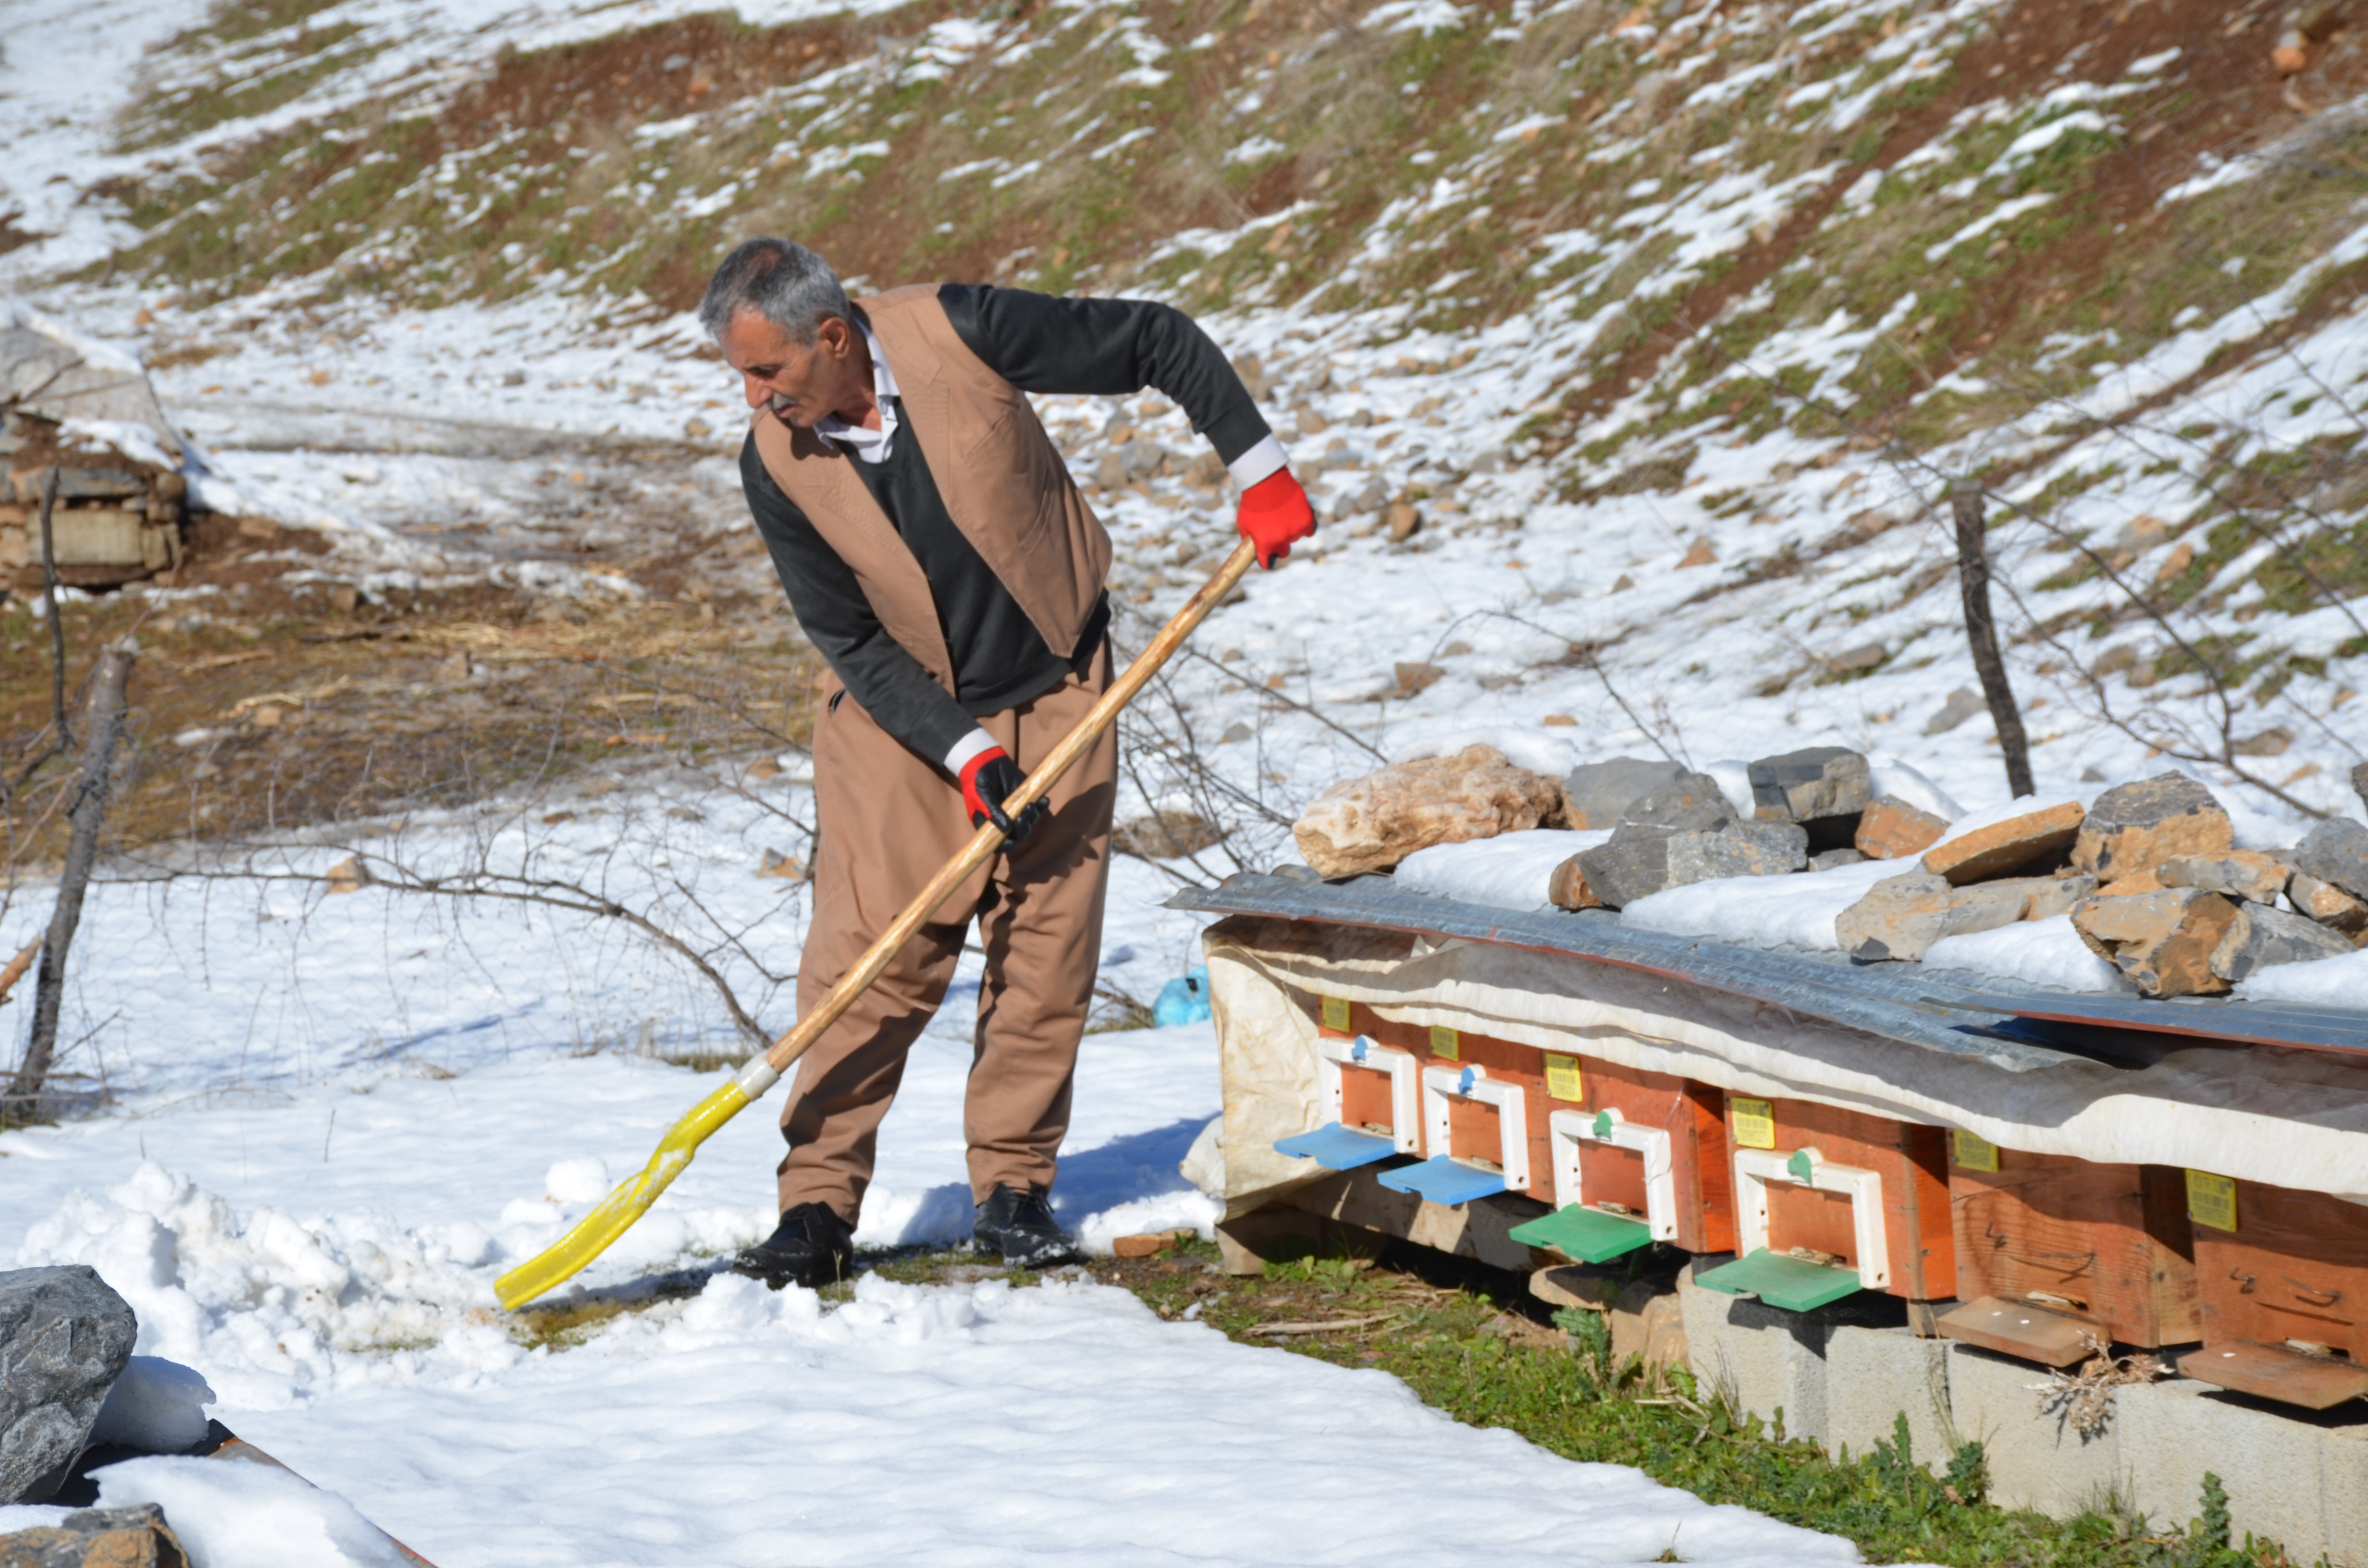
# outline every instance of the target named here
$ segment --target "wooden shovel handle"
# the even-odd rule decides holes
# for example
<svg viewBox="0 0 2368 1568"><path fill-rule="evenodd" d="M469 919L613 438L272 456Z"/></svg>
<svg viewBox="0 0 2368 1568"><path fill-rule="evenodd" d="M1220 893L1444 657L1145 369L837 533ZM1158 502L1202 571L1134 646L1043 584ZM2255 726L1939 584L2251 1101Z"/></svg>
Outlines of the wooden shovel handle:
<svg viewBox="0 0 2368 1568"><path fill-rule="evenodd" d="M1002 804L1015 818L1026 806L1044 797L1063 775L1097 742L1121 711L1235 587L1255 561L1255 545L1243 539L1211 579L1201 587L1097 701L1090 710ZM924 922L966 880L1002 848L1005 835L990 822L980 826L967 846L948 862L823 1000L764 1053L764 1061L774 1074L784 1073L869 988Z"/></svg>

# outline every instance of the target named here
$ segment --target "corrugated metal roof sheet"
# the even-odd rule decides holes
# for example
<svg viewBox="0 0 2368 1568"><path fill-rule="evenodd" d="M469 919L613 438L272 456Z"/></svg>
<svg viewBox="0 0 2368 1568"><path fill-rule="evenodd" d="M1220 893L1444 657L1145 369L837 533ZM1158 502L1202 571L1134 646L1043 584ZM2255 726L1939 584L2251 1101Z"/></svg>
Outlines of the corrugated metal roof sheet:
<svg viewBox="0 0 2368 1568"><path fill-rule="evenodd" d="M2160 1055L2170 1044L2164 1032L2191 1040L2368 1051L2368 1012L2216 1000L2174 1003L2068 995L1985 978L1976 989L1907 964L1861 965L1840 958L1774 952L1625 926L1610 912L1514 911L1469 904L1406 891L1379 876L1336 883L1242 872L1212 889L1186 888L1168 901L1168 907L1369 926L1557 953L1648 972L1948 1054L1978 1056L2009 1071L2028 1071L2078 1058L2125 1060Z"/></svg>

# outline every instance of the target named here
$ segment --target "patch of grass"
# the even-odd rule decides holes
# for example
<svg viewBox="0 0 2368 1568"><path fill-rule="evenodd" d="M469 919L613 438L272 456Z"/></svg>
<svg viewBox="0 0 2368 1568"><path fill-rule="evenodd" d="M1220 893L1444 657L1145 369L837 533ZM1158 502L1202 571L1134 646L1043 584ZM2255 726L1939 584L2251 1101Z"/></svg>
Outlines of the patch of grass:
<svg viewBox="0 0 2368 1568"><path fill-rule="evenodd" d="M216 616L185 621L151 614L144 600L121 594L74 605L66 618L69 692L79 691L102 648L137 625L143 652L132 676L124 772L108 806L108 845L125 849L197 834L223 836L467 803L514 788L547 788L653 756L746 756L776 751L810 734L809 696L817 657L803 645L751 636L748 623L700 617L692 607L620 603L580 623L537 617L532 600L502 590L420 596L406 604L369 603L342 617L262 585ZM47 631L17 599L0 606L0 733L28 737L42 731L51 705ZM19 865L48 865L62 853L67 824L57 804L75 775L52 762L14 800L15 819L2 821ZM455 673L456 663L532 676L532 679L486 684ZM276 722L255 722L268 705Z"/></svg>
<svg viewBox="0 0 2368 1568"><path fill-rule="evenodd" d="M264 0L221 6L211 24L184 34L166 45L144 70L150 90L120 126L120 143L125 152L163 145L235 120L265 114L296 99L333 72L357 65L381 51L380 43L341 48L364 29L358 22L336 23L316 29L304 25L312 15L330 8L335 0Z"/></svg>
<svg viewBox="0 0 2368 1568"><path fill-rule="evenodd" d="M1615 1368L1600 1315L1574 1310L1547 1316L1517 1278L1419 1249L1393 1247L1374 1256L1307 1256L1246 1280L1217 1274L1213 1246L1195 1243L1151 1260L1096 1262L1095 1277L1129 1288L1166 1318L1187 1312L1244 1344L1277 1345L1255 1330L1273 1322L1386 1320L1333 1334L1283 1338L1281 1352L1393 1372L1431 1405L1471 1426L1505 1428L1569 1460L1627 1464L1714 1504L1737 1504L1792 1524L1849 1537L1871 1562L1914 1560L1986 1568L2241 1568L2286 1561L2267 1542L2230 1543L2225 1491L2207 1478L2196 1521L2157 1524L2123 1513L2089 1512L2063 1521L1988 1505L1982 1445L1966 1441L1946 1456L1916 1454L1902 1414L1892 1437L1861 1458L1837 1460L1750 1415L1681 1370L1648 1370L1634 1358Z"/></svg>

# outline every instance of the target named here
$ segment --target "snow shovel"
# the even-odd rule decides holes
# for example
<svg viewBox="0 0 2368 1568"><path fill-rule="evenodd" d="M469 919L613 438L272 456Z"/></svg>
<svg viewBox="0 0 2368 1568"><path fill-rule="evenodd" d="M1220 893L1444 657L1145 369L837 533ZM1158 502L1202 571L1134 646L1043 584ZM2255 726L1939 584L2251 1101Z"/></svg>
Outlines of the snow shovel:
<svg viewBox="0 0 2368 1568"><path fill-rule="evenodd" d="M871 985L917 929L952 892L1002 848L1003 834L991 822L982 825L961 853L950 860L810 1014L668 1129L643 1170L620 1186L550 1247L495 1280L496 1295L505 1309L514 1309L551 1290L582 1270L636 1221L690 1162L700 1143L744 1108L763 1095ZM1121 710L1239 581L1255 560L1255 546L1246 538L1089 710L1004 803L1011 814L1038 800L1088 750Z"/></svg>

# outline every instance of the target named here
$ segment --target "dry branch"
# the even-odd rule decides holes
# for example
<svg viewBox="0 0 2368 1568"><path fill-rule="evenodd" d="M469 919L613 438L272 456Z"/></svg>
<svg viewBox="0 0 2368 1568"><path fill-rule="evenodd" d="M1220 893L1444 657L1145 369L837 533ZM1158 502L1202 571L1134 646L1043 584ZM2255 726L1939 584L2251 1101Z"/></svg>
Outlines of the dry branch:
<svg viewBox="0 0 2368 1568"><path fill-rule="evenodd" d="M97 849L117 744L121 732L127 678L138 650L127 640L109 647L102 656L94 687L81 776L69 813L72 831L51 920L40 948L32 1026L25 1052L0 1108L0 1126L31 1119L35 1114L53 1057L67 962Z"/></svg>

